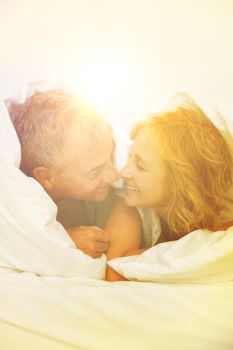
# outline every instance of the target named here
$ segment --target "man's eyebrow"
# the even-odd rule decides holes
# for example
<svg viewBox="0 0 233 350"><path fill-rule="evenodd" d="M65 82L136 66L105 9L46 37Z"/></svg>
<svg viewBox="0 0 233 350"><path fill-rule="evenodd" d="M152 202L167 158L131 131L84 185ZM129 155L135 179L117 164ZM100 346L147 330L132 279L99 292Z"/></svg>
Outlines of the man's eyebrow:
<svg viewBox="0 0 233 350"><path fill-rule="evenodd" d="M101 165L97 165L97 166L90 169L85 173L88 174L99 170L103 165L104 164L99 164Z"/></svg>
<svg viewBox="0 0 233 350"><path fill-rule="evenodd" d="M102 168L102 167L104 164L105 163L101 164L100 164L88 170L86 173L87 174L97 171ZM112 154L113 153L114 153L116 146L116 144L114 140L112 140L113 147L112 151L111 156Z"/></svg>

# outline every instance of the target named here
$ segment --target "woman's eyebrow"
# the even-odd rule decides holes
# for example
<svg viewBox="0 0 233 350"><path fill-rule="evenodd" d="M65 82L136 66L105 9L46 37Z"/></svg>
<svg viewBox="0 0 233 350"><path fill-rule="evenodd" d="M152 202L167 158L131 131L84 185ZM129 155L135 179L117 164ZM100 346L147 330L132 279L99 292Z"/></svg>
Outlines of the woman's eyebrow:
<svg viewBox="0 0 233 350"><path fill-rule="evenodd" d="M136 153L135 158L136 156L138 162L139 160L143 165L147 165L147 161L142 158L138 155Z"/></svg>
<svg viewBox="0 0 233 350"><path fill-rule="evenodd" d="M143 159L139 154L135 153L134 152L134 157L135 157L137 162L140 162L143 166L147 168L148 167L148 163L147 160Z"/></svg>

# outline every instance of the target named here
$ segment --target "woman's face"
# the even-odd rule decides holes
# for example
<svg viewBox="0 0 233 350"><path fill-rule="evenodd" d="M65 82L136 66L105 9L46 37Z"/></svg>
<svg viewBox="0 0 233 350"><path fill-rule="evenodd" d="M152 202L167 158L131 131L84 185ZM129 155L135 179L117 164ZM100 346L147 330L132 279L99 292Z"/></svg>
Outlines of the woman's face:
<svg viewBox="0 0 233 350"><path fill-rule="evenodd" d="M151 207L159 213L157 214L162 214L166 206L167 208L169 195L167 185L165 179L166 171L164 162L160 154L159 145L154 134L150 130L150 129L146 127L140 130L135 138L133 143L130 148L128 162L121 171L121 175L124 180L125 190L125 202L130 206Z"/></svg>

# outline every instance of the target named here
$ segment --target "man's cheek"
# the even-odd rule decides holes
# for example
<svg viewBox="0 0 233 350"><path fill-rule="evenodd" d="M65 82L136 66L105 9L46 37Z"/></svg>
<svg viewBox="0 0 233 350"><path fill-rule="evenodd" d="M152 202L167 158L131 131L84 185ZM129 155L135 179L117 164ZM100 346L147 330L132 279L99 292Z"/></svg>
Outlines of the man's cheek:
<svg viewBox="0 0 233 350"><path fill-rule="evenodd" d="M97 186L96 183L92 182L86 182L80 185L86 192L90 192L94 190L96 187Z"/></svg>

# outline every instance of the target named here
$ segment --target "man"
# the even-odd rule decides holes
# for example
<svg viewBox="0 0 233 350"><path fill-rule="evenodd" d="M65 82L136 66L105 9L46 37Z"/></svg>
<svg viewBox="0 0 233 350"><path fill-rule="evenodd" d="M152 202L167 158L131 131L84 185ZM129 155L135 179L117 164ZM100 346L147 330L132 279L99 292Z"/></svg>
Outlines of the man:
<svg viewBox="0 0 233 350"><path fill-rule="evenodd" d="M93 257L98 257L108 249L109 237L106 231L93 225L99 224L95 217L98 212L98 207L95 203L105 201L102 207L106 217L111 206L112 196L110 192L110 185L117 179L118 174L113 164L114 143L109 125L94 111L86 107L77 97L58 90L43 92L37 92L22 104L10 104L9 112L21 144L22 157L20 168L26 175L34 177L38 181L57 205L64 198L71 198L62 203L58 217L65 227L78 248ZM67 219L69 209L73 209L70 216L72 220ZM86 201L94 201L91 205ZM77 199L81 200L78 205ZM82 225L92 226L90 228ZM104 226L104 219L103 224L98 226Z"/></svg>

